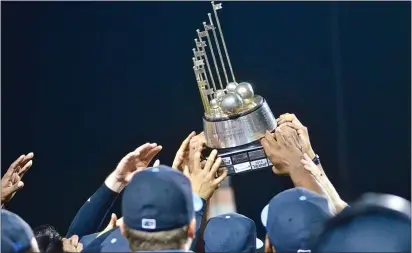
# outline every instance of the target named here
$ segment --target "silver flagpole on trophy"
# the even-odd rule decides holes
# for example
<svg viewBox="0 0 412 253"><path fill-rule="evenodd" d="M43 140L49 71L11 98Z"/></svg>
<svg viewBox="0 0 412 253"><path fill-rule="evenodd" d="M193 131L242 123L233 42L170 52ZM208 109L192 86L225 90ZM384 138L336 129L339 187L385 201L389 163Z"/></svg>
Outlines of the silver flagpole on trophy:
<svg viewBox="0 0 412 253"><path fill-rule="evenodd" d="M224 61L220 48L219 41L217 37L217 36L211 15L212 14L208 13L209 21L212 28L212 30L211 28L213 34L214 40L215 41L218 52L218 53L222 67L226 82L226 86L229 82L228 78Z"/></svg>
<svg viewBox="0 0 412 253"><path fill-rule="evenodd" d="M214 14L218 28L222 41L223 46L228 63L229 68L232 76L233 82L236 82L235 77L231 63L226 45L223 33L221 27L219 19L217 14L217 10L222 9L222 3L215 5L213 1L210 3L212 3Z"/></svg>

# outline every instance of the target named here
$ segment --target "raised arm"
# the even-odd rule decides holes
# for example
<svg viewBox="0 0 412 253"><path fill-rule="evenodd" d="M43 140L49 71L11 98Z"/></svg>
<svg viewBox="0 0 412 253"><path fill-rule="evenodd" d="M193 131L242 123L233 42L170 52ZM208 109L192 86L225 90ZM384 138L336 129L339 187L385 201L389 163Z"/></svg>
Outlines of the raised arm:
<svg viewBox="0 0 412 253"><path fill-rule="evenodd" d="M297 131L299 143L302 148L302 152L306 154L302 160L303 164L307 170L311 173L322 186L327 193L335 208L337 213L338 213L348 206L347 203L342 200L333 185L328 178L317 156L312 147L309 136L307 127L302 124L296 116L297 115L287 113L280 116L277 120L278 124L280 128L288 127L293 129Z"/></svg>
<svg viewBox="0 0 412 253"><path fill-rule="evenodd" d="M323 187L329 196L336 210L336 214L340 212L348 206L346 202L341 199L338 193L331 182L330 181L324 171L322 170L317 166L315 164L309 156L310 155L304 154L303 158L301 162L304 166L304 168L310 172Z"/></svg>
<svg viewBox="0 0 412 253"><path fill-rule="evenodd" d="M193 131L182 143L177 153L173 163L173 168L179 169L181 171L189 178L192 184L192 190L200 197L201 197L204 203L203 208L195 213L196 223L196 231L195 238L190 249L197 252L203 252L203 241L202 236L207 220L207 214L209 201L213 194L219 186L222 181L227 177L227 171L225 170L216 179L216 173L219 169L221 163L221 159L217 158L217 154L216 150L212 152L206 162L202 162L201 153L204 148L205 140L203 132L197 135Z"/></svg>
<svg viewBox="0 0 412 253"><path fill-rule="evenodd" d="M79 210L71 223L66 236L68 238L75 234L82 238L83 236L98 232L106 216L109 212L112 205L121 191L123 190L134 174L146 168L154 157L159 153L162 148L155 143L146 143L135 150L129 153L124 157L121 160L114 171L107 177L104 183L83 205Z"/></svg>

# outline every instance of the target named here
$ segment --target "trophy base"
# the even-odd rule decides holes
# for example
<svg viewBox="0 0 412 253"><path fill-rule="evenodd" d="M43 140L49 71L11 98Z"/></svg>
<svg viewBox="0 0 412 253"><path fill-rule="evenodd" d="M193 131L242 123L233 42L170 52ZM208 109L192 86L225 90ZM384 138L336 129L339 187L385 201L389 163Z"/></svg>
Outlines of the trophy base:
<svg viewBox="0 0 412 253"><path fill-rule="evenodd" d="M217 149L218 153L218 157L222 157L222 163L220 167L226 167L228 171L228 175L230 176L262 169L267 168L273 166L271 162L267 157L260 143L260 139L251 143L244 145L232 148L222 149ZM212 149L207 148L205 152L209 155Z"/></svg>

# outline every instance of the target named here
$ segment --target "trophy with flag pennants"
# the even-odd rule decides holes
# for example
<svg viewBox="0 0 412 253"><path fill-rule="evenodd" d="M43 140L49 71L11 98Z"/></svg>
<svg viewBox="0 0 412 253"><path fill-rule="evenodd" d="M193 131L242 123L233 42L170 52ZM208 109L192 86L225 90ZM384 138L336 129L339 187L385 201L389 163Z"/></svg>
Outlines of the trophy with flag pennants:
<svg viewBox="0 0 412 253"><path fill-rule="evenodd" d="M213 11L216 25L213 21L212 14L208 14L208 23L203 21L203 30L197 29L197 37L194 41L196 46L193 50L193 68L204 108L203 127L206 140L207 152L213 149L217 149L219 155L222 159L222 167L227 167L229 175L252 171L268 167L272 165L266 156L260 142L266 131L272 131L277 127L274 115L263 97L255 94L251 84L247 82L237 82L234 73L224 38L217 12L222 9L222 3L216 4L212 2Z"/></svg>

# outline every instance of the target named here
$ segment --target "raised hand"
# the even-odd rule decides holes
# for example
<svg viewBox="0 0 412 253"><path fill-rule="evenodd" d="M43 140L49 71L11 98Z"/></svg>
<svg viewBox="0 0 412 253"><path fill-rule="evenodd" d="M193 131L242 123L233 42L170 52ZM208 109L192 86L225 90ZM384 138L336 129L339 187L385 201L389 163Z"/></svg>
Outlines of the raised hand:
<svg viewBox="0 0 412 253"><path fill-rule="evenodd" d="M147 143L142 145L132 152L128 153L125 157L123 157L119 163L116 168L109 176L105 181L106 186L112 190L112 191L119 192L129 183L132 178L134 174L148 167L150 163L153 159L161 150L163 146L159 146L155 143Z"/></svg>
<svg viewBox="0 0 412 253"><path fill-rule="evenodd" d="M134 174L148 167L153 158L161 151L162 147L163 146L159 146L155 143L146 143L136 149L132 152L127 154L119 163L114 172L116 176L119 181L123 181L129 183Z"/></svg>
<svg viewBox="0 0 412 253"><path fill-rule="evenodd" d="M9 201L10 201L17 191L24 187L24 183L21 180L25 173L30 169L32 165L32 160L34 155L32 152L26 155L22 155L12 163L5 174L1 180L1 205L3 205Z"/></svg>
<svg viewBox="0 0 412 253"><path fill-rule="evenodd" d="M189 148L189 162L188 166L190 173L194 165L195 155L198 151L199 153L200 151L201 159L203 158L202 152L205 148L206 141L205 137L204 132L202 132L197 135L193 137L190 141ZM204 164L203 162L202 165Z"/></svg>
<svg viewBox="0 0 412 253"><path fill-rule="evenodd" d="M190 172L192 170L194 161L194 156L197 151L202 152L205 147L205 137L203 132L197 135L193 131L182 143L175 157L172 167L177 169L184 173Z"/></svg>
<svg viewBox="0 0 412 253"><path fill-rule="evenodd" d="M274 165L272 169L275 174L289 174L291 170L301 167L300 160L302 156L301 147L297 139L297 135L295 131L283 131L278 127L273 135L267 131L265 135L261 140L262 145L266 154L271 161L273 165Z"/></svg>
<svg viewBox="0 0 412 253"><path fill-rule="evenodd" d="M315 154L313 150L311 145L307 127L304 126L298 119L295 114L292 114L287 113L283 114L277 119L278 127L287 126L292 128L297 131L297 132L299 143L302 147L302 152L307 153L312 160L315 156Z"/></svg>
<svg viewBox="0 0 412 253"><path fill-rule="evenodd" d="M190 144L191 140L196 134L195 132L191 132L187 138L183 141L176 154L172 165L172 168L178 169L179 171L183 172L185 166L188 166L189 162Z"/></svg>
<svg viewBox="0 0 412 253"><path fill-rule="evenodd" d="M189 175L192 185L193 192L197 194L206 201L210 199L210 198L223 180L227 177L227 172L226 168L216 179L216 176L222 161L221 158L217 158L217 151L213 150L209 156L203 168L201 162L201 152L197 151L194 155L194 160L191 172L186 171Z"/></svg>

